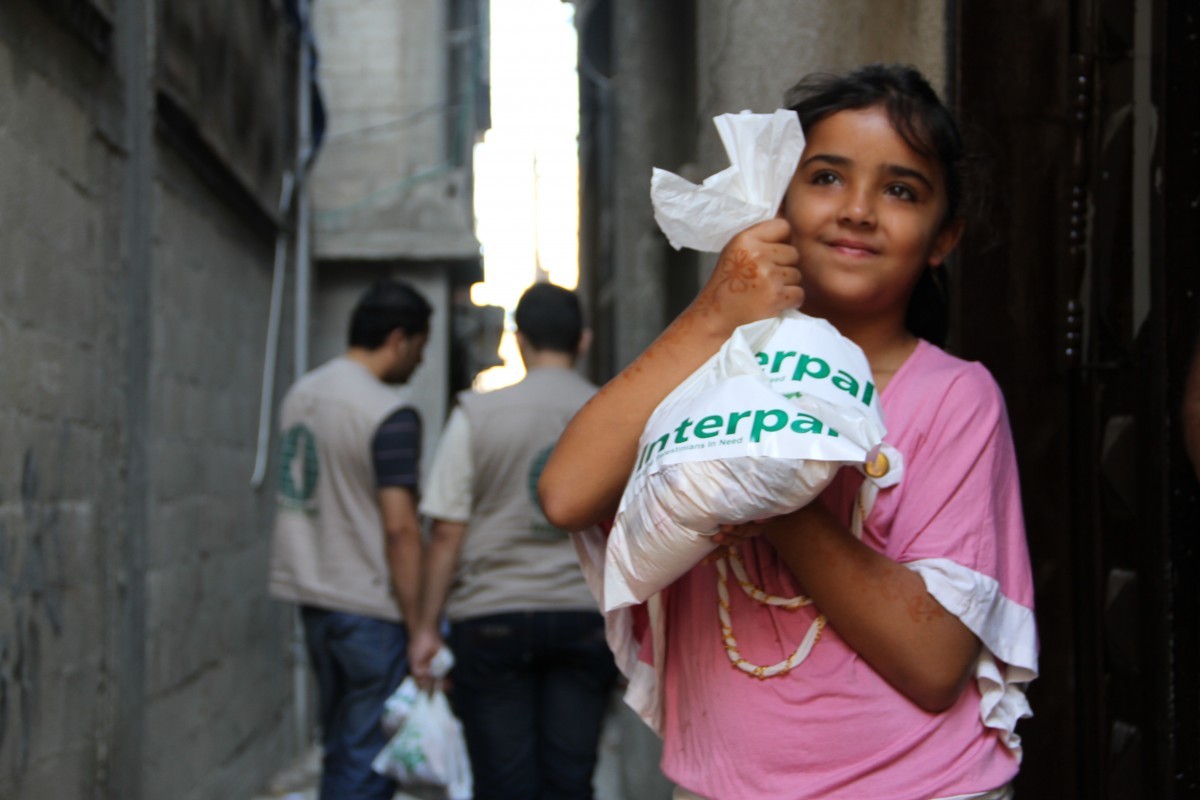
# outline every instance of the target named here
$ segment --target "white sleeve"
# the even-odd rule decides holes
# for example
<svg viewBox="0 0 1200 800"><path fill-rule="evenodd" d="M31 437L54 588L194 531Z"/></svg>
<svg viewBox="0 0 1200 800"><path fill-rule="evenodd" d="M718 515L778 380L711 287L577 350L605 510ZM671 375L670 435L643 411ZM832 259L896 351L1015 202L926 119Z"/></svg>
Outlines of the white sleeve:
<svg viewBox="0 0 1200 800"><path fill-rule="evenodd" d="M946 559L925 559L904 564L921 576L930 594L979 638L983 647L974 672L981 695L980 714L985 726L1000 731L1006 744L1019 759L1021 755L1020 737L1014 732L1018 719L1033 716L1025 694L1025 686L1038 675L1038 637L1033 611L1005 597L994 579Z"/></svg>
<svg viewBox="0 0 1200 800"><path fill-rule="evenodd" d="M446 521L466 523L470 519L472 508L473 466L471 456L470 424L461 408L455 408L440 439L428 478L423 487L419 510L422 515Z"/></svg>

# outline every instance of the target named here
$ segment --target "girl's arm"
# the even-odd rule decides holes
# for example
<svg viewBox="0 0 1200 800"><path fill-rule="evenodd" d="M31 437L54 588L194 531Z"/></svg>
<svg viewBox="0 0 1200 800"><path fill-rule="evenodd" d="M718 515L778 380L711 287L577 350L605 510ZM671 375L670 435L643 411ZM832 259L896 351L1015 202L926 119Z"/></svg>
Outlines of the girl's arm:
<svg viewBox="0 0 1200 800"><path fill-rule="evenodd" d="M970 676L982 645L972 632L929 594L920 575L872 549L854 537L821 502L814 502L794 513L765 522L763 532L795 578L801 583L838 634L895 688L927 712L943 711L956 701Z"/></svg>
<svg viewBox="0 0 1200 800"><path fill-rule="evenodd" d="M565 530L582 530L615 513L622 492L635 460L638 439L651 414L665 396L717 351L737 326L762 319L799 306L803 298L796 251L790 244L791 226L782 219L771 219L741 232L724 248L710 278L695 300L639 357L597 393L573 418L556 446L539 480L539 493L544 512L552 523Z"/></svg>

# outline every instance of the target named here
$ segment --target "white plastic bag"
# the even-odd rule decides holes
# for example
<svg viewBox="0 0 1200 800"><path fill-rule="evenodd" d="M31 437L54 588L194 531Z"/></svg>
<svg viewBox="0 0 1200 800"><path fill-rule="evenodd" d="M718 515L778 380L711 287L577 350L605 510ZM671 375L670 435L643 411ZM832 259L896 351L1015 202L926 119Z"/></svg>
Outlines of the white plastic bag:
<svg viewBox="0 0 1200 800"><path fill-rule="evenodd" d="M416 703L420 690L412 675L406 677L385 703L380 725L389 734L395 734L407 718ZM454 664L453 654L447 647L442 646L431 661L430 666L431 675L439 682L447 675Z"/></svg>
<svg viewBox="0 0 1200 800"><path fill-rule="evenodd" d="M808 504L828 485L840 467L873 460L885 434L870 368L861 350L825 321L787 311L781 316L739 327L717 353L664 399L644 427L634 471L625 489L606 549L604 603L606 612L641 602L675 580L715 548L711 536L722 523L738 524L788 513Z"/></svg>
<svg viewBox="0 0 1200 800"><path fill-rule="evenodd" d="M449 649L443 648L433 660L431 670L437 681L432 693L421 691L411 676L406 678L385 704L384 728L395 733L371 764L373 770L394 780L402 786L425 785L445 787L448 800L471 800L473 794L472 775L461 724L454 716L439 683L454 663Z"/></svg>
<svg viewBox="0 0 1200 800"><path fill-rule="evenodd" d="M730 167L712 175L698 186L675 174L656 168L652 170L651 195L656 221L675 249L687 248L718 253L737 232L775 216L804 149L805 141L796 112L780 109L770 114L753 114L747 111L714 117L713 121L730 161Z"/></svg>

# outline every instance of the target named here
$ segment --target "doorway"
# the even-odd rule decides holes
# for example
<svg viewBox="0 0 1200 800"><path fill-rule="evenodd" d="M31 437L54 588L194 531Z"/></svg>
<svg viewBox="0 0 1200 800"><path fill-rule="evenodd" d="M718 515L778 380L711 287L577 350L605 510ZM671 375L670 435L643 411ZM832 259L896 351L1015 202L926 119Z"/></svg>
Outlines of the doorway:
<svg viewBox="0 0 1200 800"><path fill-rule="evenodd" d="M1199 690L1200 494L1179 433L1182 387L1200 319L1200 116L1195 103L1200 64L1195 4L1162 0L1012 0L1006 4L951 3L957 53L951 92L989 167L982 223L965 239L955 271L955 307L972 309L952 323L951 346L962 355L985 362L1005 390L1021 467L1041 640L1041 676L1029 690L1036 717L1021 726L1026 754L1017 796L1103 799L1195 797L1200 791Z"/></svg>

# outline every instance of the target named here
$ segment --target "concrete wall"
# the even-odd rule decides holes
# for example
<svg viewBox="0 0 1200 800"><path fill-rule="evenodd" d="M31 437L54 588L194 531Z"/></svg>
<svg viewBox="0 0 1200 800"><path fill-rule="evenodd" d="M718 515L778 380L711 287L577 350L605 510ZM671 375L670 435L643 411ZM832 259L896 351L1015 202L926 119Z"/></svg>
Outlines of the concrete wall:
<svg viewBox="0 0 1200 800"><path fill-rule="evenodd" d="M288 653L290 612L266 596L265 576L274 499L272 473L259 493L249 490L257 431L259 392L271 278L272 242L245 227L170 151L162 151L156 191L156 243L151 288L152 353L150 379L148 521L146 547L146 622L144 798L234 798L247 796L295 752ZM287 385L286 361L280 368L281 388Z"/></svg>
<svg viewBox="0 0 1200 800"><path fill-rule="evenodd" d="M612 221L616 235L613 247L613 268L619 290L614 293L615 350L622 365L636 356L691 298L696 290L694 253L673 251L655 222L648 192L653 166L677 172L690 170L694 154L697 75L693 67L693 4L690 0L650 3L622 0L615 4L613 51L617 66L611 86L616 122L612 133L619 156L614 159Z"/></svg>
<svg viewBox="0 0 1200 800"><path fill-rule="evenodd" d="M474 139L474 108L463 87L451 85L450 65L453 40L467 48L480 31L466 28L452 35L448 3L441 0L322 0L314 5L314 28L320 43L320 77L329 113L328 135L313 174L315 248L319 259L478 259L479 247L474 235L469 151Z"/></svg>
<svg viewBox="0 0 1200 800"><path fill-rule="evenodd" d="M112 588L107 566L121 520L123 367L116 345L123 333L117 216L105 201L111 191L119 196L117 143L96 119L86 94L113 89L104 79L87 75L91 57L82 51L59 61L38 52L34 44L83 51L70 35L47 23L44 15L19 5L0 9L0 231L0 637L0 796L8 798L81 797L97 778L100 740L112 732L110 634L104 619ZM19 42L12 36L22 23L27 40Z"/></svg>
<svg viewBox="0 0 1200 800"><path fill-rule="evenodd" d="M884 3L867 0L764 0L752 3L723 0L697 0L696 50L697 98L701 166L723 168L723 154L710 120L715 115L747 109L767 113L780 106L783 94L796 80L813 71L841 72L869 62L904 62L920 68L937 88L944 88L947 67L946 38L946 0L894 0Z"/></svg>
<svg viewBox="0 0 1200 800"><path fill-rule="evenodd" d="M288 612L265 597L266 533L274 497L249 491L274 239L172 145L156 137L153 83L155 1L90 5L18 0L0 5L0 398L0 797L18 800L246 798L297 751L288 678ZM287 113L288 96L258 113ZM112 12L91 17L79 8Z"/></svg>

